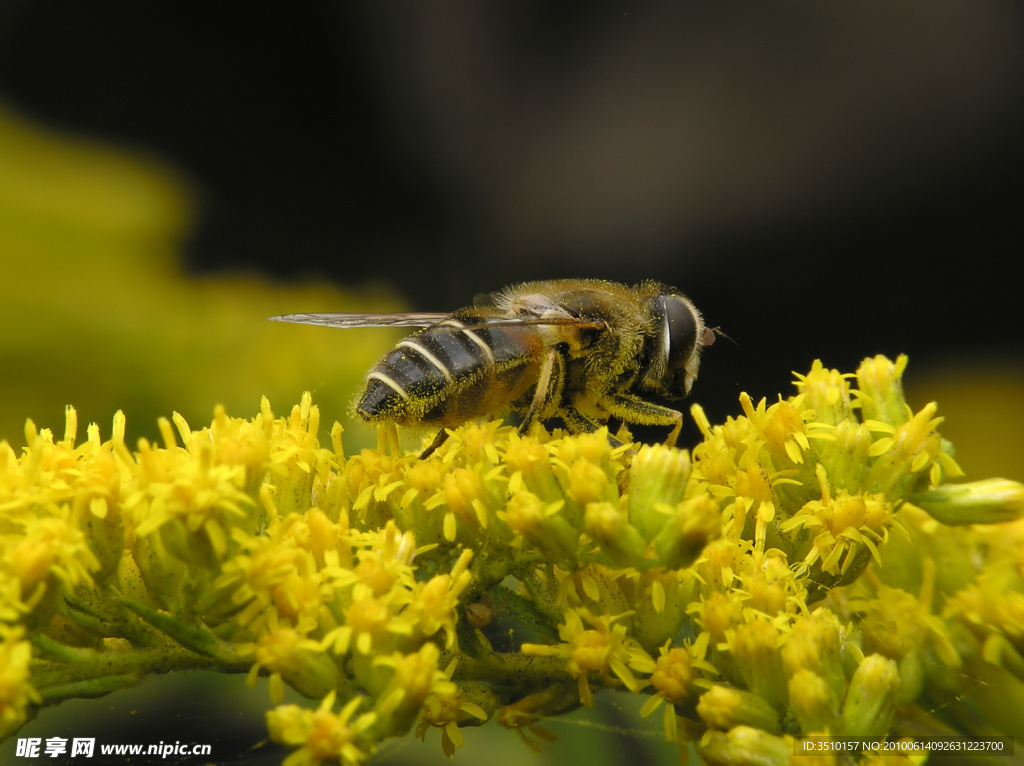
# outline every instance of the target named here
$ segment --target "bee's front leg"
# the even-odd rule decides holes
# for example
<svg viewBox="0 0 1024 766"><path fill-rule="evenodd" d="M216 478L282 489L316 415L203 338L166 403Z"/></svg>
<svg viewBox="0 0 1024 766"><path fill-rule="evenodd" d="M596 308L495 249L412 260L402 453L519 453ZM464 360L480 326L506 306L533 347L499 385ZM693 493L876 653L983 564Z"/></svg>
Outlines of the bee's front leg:
<svg viewBox="0 0 1024 766"><path fill-rule="evenodd" d="M549 349L545 355L531 402L518 429L520 434L525 434L534 422L548 409L550 404L557 401L561 398L564 385L565 371L565 362L562 351L555 347Z"/></svg>

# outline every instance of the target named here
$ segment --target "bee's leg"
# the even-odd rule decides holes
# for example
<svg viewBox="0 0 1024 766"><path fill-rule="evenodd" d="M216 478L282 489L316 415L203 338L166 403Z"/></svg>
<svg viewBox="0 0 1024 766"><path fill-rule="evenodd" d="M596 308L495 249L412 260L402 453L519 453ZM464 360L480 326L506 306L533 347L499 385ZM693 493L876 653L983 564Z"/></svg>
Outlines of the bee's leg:
<svg viewBox="0 0 1024 766"><path fill-rule="evenodd" d="M599 404L612 415L628 423L639 425L673 426L665 442L667 446L674 446L680 432L683 418L682 413L676 410L648 402L634 395L620 393L603 398Z"/></svg>
<svg viewBox="0 0 1024 766"><path fill-rule="evenodd" d="M564 383L564 361L561 353L558 348L550 348L546 354L539 373L534 395L530 405L518 429L520 434L525 434L539 415L545 411L550 402L558 400L561 396Z"/></svg>
<svg viewBox="0 0 1024 766"><path fill-rule="evenodd" d="M578 434L591 433L599 429L600 424L595 420L583 414L576 409L571 407L566 407L558 413L562 418L568 431L574 435Z"/></svg>
<svg viewBox="0 0 1024 766"><path fill-rule="evenodd" d="M441 429L429 446L420 454L419 459L422 460L427 458L447 440L449 436L449 431L445 428L441 428Z"/></svg>
<svg viewBox="0 0 1024 766"><path fill-rule="evenodd" d="M598 430L601 426L599 422L583 414L573 407L568 407L561 410L558 414L563 420L568 431L573 434L593 433ZM609 433L608 438L609 444L614 448L622 446L623 442L621 440Z"/></svg>

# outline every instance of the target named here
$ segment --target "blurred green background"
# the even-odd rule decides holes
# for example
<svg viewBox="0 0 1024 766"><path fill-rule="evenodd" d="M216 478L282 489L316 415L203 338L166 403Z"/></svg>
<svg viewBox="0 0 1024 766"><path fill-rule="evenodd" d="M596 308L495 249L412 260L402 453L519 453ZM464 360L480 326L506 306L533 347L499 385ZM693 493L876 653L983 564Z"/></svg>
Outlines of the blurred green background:
<svg viewBox="0 0 1024 766"><path fill-rule="evenodd" d="M112 414L121 408L127 416L129 437L156 435L156 418L178 410L195 427L209 422L214 404L223 404L232 415L253 416L265 394L278 413L286 413L305 390L313 390L328 427L335 420L347 421L346 410L363 373L395 336L379 329L342 336L322 329L267 322L267 316L304 309L364 311L400 309L395 293L382 285L345 290L321 278L279 285L253 270L219 274L186 274L180 249L196 217L194 189L177 171L152 157L77 137L34 123L8 109L0 109L0 248L3 276L0 280L0 403L0 432L15 446L24 443L23 428L26 417L62 435L65 403L78 410L81 439L89 422L99 422L104 439L109 437Z"/></svg>
<svg viewBox="0 0 1024 766"><path fill-rule="evenodd" d="M1024 18L1017 3L867 2L845 7L809 2L718 7L687 3L641 8L629 3L355 4L304 0L273 11L203 3L10 1L0 4L0 437L20 447L27 417L61 434L66 403L78 408L80 438L94 420L106 439L115 410L126 411L130 440L157 435L155 419L179 410L194 427L206 423L219 402L234 416L252 416L264 394L281 415L311 389L325 425L342 420L349 450L376 440L371 429L348 421L347 410L364 371L396 338L382 329L348 332L266 322L272 314L315 311L449 310L472 301L474 294L528 279L593 276L633 283L649 277L676 284L732 339L709 350L693 395L716 421L736 411L739 391L772 398L815 359L851 371L864 355L909 353L908 396L916 408L935 398L967 477L1024 477L1024 311L1009 264L1020 260L1024 231ZM154 709L150 730L225 737L215 762L252 762L266 690L247 694L238 679L187 678L156 679L133 691L63 707L33 724L36 736L99 731L78 721L85 707L117 737L149 741L135 713ZM588 748L590 764L676 758L614 694L603 714L564 726L561 743L535 759L513 734L492 726L469 734L461 760L565 761L570 748ZM433 732L429 744L402 742L387 757L411 764L442 756ZM683 444L698 438L688 417Z"/></svg>

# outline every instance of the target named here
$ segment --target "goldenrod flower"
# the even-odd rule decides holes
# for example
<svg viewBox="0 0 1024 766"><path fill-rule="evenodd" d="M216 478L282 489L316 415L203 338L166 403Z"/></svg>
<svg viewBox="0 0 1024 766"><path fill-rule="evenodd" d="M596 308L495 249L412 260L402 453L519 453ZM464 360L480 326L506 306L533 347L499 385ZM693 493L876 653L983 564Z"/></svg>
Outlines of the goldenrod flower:
<svg viewBox="0 0 1024 766"><path fill-rule="evenodd" d="M446 635L446 648L451 649L456 643L455 624L458 614L459 598L472 581L472 576L467 569L474 552L469 550L464 550L449 573L436 576L418 588L407 610L407 614L421 634L428 637L443 629Z"/></svg>
<svg viewBox="0 0 1024 766"><path fill-rule="evenodd" d="M788 764L794 751L791 738L775 736L760 728L739 724L726 732L710 731L702 738L700 752L702 759L711 766L731 766L748 763L773 764ZM808 766L816 765L813 758L807 758Z"/></svg>
<svg viewBox="0 0 1024 766"><path fill-rule="evenodd" d="M751 726L760 730L777 734L782 732L781 719L776 708L759 695L736 688L719 685L714 685L700 697L697 707L697 713L713 729L728 731L739 726Z"/></svg>
<svg viewBox="0 0 1024 766"><path fill-rule="evenodd" d="M261 626L253 621L259 618L265 619L268 607L274 606L278 615L306 632L316 626L327 594L323 574L310 552L286 543L286 530L279 524L265 536L253 537L248 540L244 549L224 564L222 573L216 581L217 587L231 592L230 602L243 609L234 619L253 630Z"/></svg>
<svg viewBox="0 0 1024 766"><path fill-rule="evenodd" d="M617 502L600 501L589 502L585 505L583 524L586 532L601 545L602 549L616 565L637 567L643 563L645 544L639 533L628 522L625 514L619 507Z"/></svg>
<svg viewBox="0 0 1024 766"><path fill-rule="evenodd" d="M424 700L420 714L421 722L416 729L416 735L424 739L428 728L433 727L441 729L441 737L442 749L446 756L452 757L457 749L465 744L458 724L470 722L474 724L486 722L491 715L472 699L483 695L491 702L497 697L484 685L468 681L461 688L452 683L444 686L436 684L433 692ZM458 662L457 658L451 661L443 674L445 679L451 679Z"/></svg>
<svg viewBox="0 0 1024 766"><path fill-rule="evenodd" d="M842 730L839 719L839 702L826 680L813 671L806 668L800 668L790 675L788 682L788 703L803 731L811 733L838 732Z"/></svg>
<svg viewBox="0 0 1024 766"><path fill-rule="evenodd" d="M605 686L650 696L641 713L649 715L662 705L667 739L694 742L707 763L786 762L796 736L901 734L898 706L918 704L936 689L972 701L979 713L999 721L996 699L1024 677L1024 541L1022 484L1004 479L946 485L958 473L934 403L913 413L903 399L900 376L907 361L875 357L852 376L816 364L797 381L797 395L756 402L743 394L735 416L713 425L698 406L691 411L704 439L695 449L611 447L605 430L575 437L537 427L527 436L499 423L467 424L426 460L400 450L393 427L381 430L380 447L346 456L337 424L327 447L318 442L319 413L308 394L284 417L275 417L266 399L253 419L237 419L216 408L211 426L194 430L180 415L157 423L161 440L129 450L120 413L107 442L93 425L76 445L77 417L69 408L61 440L29 423L22 455L0 444L0 724L10 732L42 704L81 694L95 696L174 668L209 668L269 675L274 699L288 686L322 702L316 711L283 706L267 715L273 738L297 748L289 763L365 762L382 739L438 728L447 755L462 743L460 728L494 717L517 730L532 748L549 736L535 721L585 703ZM481 605L542 638L497 652L482 629ZM972 694L971 673L985 677L987 695Z"/></svg>
<svg viewBox="0 0 1024 766"><path fill-rule="evenodd" d="M400 533L393 521L389 521L382 532L378 544L371 548L366 548L358 554L359 561L353 571L358 580L367 586L372 594L377 597L383 596L398 586L412 589L415 583L412 562L416 552L416 540L411 532Z"/></svg>
<svg viewBox="0 0 1024 766"><path fill-rule="evenodd" d="M24 631L19 628L7 628L0 623L0 737L6 737L13 733L27 718L29 706L40 702L39 696L30 683L29 664L31 657L31 647L29 642L24 639Z"/></svg>
<svg viewBox="0 0 1024 766"><path fill-rule="evenodd" d="M936 487L910 495L910 502L924 509L936 519L947 525L987 524L1013 521L1024 517L1024 487L1021 483L1000 478Z"/></svg>
<svg viewBox="0 0 1024 766"><path fill-rule="evenodd" d="M270 694L273 701L278 703L283 699L284 691L282 681L287 683L301 693L310 698L322 698L329 692L336 691L340 680L338 668L324 652L318 642L304 637L292 627L272 625L260 637L255 650L256 662L250 671L250 683L254 682L256 674L263 668L271 673Z"/></svg>
<svg viewBox="0 0 1024 766"><path fill-rule="evenodd" d="M377 695L378 701L375 709L379 715L389 717L397 734L404 732L422 711L422 707L430 695L448 695L456 692L456 686L450 680L451 674L438 669L440 653L436 645L427 642L418 651L405 654L399 653L377 656L373 662L380 672L380 677L386 679Z"/></svg>
<svg viewBox="0 0 1024 766"><path fill-rule="evenodd" d="M632 669L649 674L654 668L654 662L635 641L628 638L626 627L618 621L623 615L612 617L605 615L595 616L585 609L568 609L565 614L565 621L559 628L559 635L565 643L554 647L532 644L522 644L521 651L527 655L545 655L565 658L567 668L573 677L578 679L580 701L588 707L593 705L593 698L588 679L589 674L593 673L606 685L617 685L612 674L631 691L638 692L642 685L633 674ZM593 627L585 629L583 625L584 620Z"/></svg>
<svg viewBox="0 0 1024 766"><path fill-rule="evenodd" d="M815 420L819 425L836 426L853 418L853 405L849 380L857 376L850 374L842 374L835 370L826 370L820 360L815 360L809 373L805 375L794 373L797 379L795 385L800 395L801 403L813 410Z"/></svg>
<svg viewBox="0 0 1024 766"><path fill-rule="evenodd" d="M717 670L703 659L707 647L706 632L696 644L673 648L668 641L661 649L649 681L654 691L651 697L641 708L640 715L645 718L651 715L661 704L665 703L663 725L667 741L674 742L678 739L675 706L697 697L705 683L697 671L701 670L708 675L717 675Z"/></svg>
<svg viewBox="0 0 1024 766"><path fill-rule="evenodd" d="M865 658L858 666L851 679L841 714L843 723L843 733L850 736L879 737L890 730L896 706L900 682L897 663L878 654L874 654Z"/></svg>
<svg viewBox="0 0 1024 766"><path fill-rule="evenodd" d="M690 456L687 451L667 447L663 445L643 445L634 457L629 467L630 487L628 508L630 520L645 540L650 540L662 529L666 521L663 514L655 510L659 506L672 508L684 500L691 468Z"/></svg>
<svg viewBox="0 0 1024 766"><path fill-rule="evenodd" d="M793 623L786 642L780 652L786 674L790 677L790 700L792 704L793 679L806 672L812 673L826 685L830 698L837 703L845 693L846 680L841 658L843 646L843 629L836 615L830 609L818 608L812 614L799 616ZM804 727L807 732L820 731L820 726Z"/></svg>
<svg viewBox="0 0 1024 766"><path fill-rule="evenodd" d="M717 539L722 533L722 513L719 503L707 494L698 494L673 506L662 503L655 503L652 510L661 516L663 524L652 540L657 558L651 562L673 569L686 567L693 563L713 540Z"/></svg>
<svg viewBox="0 0 1024 766"><path fill-rule="evenodd" d="M554 473L550 455L542 443L533 438L521 438L516 434L509 438L504 457L504 462L509 472L509 490L515 493L520 483L531 493L539 497L543 502L550 503L553 499L562 497L562 491Z"/></svg>
<svg viewBox="0 0 1024 766"><path fill-rule="evenodd" d="M364 656L376 652L388 654L396 648L400 639L410 634L414 630L410 620L397 614L404 602L393 604L386 598L375 597L370 589L363 585L359 585L354 588L351 602L345 611L342 624L327 633L322 642L324 646L332 649L335 653L344 654L353 651Z"/></svg>
<svg viewBox="0 0 1024 766"><path fill-rule="evenodd" d="M781 710L787 701L787 682L782 663L781 650L788 638L789 622L783 616L772 621L752 614L749 620L738 626L721 649L730 653L742 680L743 686Z"/></svg>
<svg viewBox="0 0 1024 766"><path fill-rule="evenodd" d="M565 500L561 499L545 504L541 498L528 490L521 489L510 498L504 511L499 511L498 516L513 533L541 549L558 561L573 560L577 551L579 533L560 513L565 504Z"/></svg>
<svg viewBox="0 0 1024 766"><path fill-rule="evenodd" d="M880 564L878 545L886 539L889 527L893 524L893 505L881 494L852 494L842 489L833 497L825 468L819 463L816 470L822 498L807 502L788 520L779 526L781 531L792 533L800 529L813 534L808 544L794 546L794 553L798 555L809 547L801 562L802 571L807 571L813 567L821 573L815 580L818 584L825 582L840 584L850 581L873 559ZM791 539L798 539L796 534Z"/></svg>
<svg viewBox="0 0 1024 766"><path fill-rule="evenodd" d="M336 695L333 691L325 696L317 711L312 711L293 705L281 706L267 713L267 722L271 737L276 741L299 748L285 760L285 766L315 766L328 761L340 762L346 766L354 766L368 761L374 750L372 740L367 736L367 732L376 720L376 713L363 713L350 723L351 719L364 700L357 696L347 702L339 714L332 711Z"/></svg>

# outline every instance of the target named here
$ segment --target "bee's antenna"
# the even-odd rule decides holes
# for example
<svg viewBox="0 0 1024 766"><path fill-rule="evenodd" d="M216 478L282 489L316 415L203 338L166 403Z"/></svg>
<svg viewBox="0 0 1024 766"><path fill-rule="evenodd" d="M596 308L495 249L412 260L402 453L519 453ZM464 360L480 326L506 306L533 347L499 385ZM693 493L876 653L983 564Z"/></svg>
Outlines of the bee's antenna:
<svg viewBox="0 0 1024 766"><path fill-rule="evenodd" d="M704 346L712 345L715 336L723 337L738 347L739 343L723 331L718 326L710 328L706 328L705 332L704 341ZM711 340L708 340L709 333Z"/></svg>

